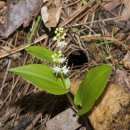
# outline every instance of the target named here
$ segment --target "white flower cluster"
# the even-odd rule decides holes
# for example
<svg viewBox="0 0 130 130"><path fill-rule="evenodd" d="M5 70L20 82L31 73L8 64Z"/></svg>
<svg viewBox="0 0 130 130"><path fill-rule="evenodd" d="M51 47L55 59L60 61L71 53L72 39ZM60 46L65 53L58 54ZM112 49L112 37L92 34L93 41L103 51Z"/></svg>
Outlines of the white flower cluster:
<svg viewBox="0 0 130 130"><path fill-rule="evenodd" d="M55 32L56 36L54 38L55 41L61 41L65 39L66 33L65 33L63 28L61 26L60 28L56 28Z"/></svg>
<svg viewBox="0 0 130 130"><path fill-rule="evenodd" d="M59 74L68 75L66 74L70 71L69 70L66 65L62 65L65 63L66 59L62 54L62 50L67 44L64 39L65 39L66 33L64 33L64 29L62 28L57 28L55 32L56 36L55 35L54 39L57 43L57 46L56 47L60 50L58 52L53 55L52 56L54 64L55 62L53 69L57 76L57 74Z"/></svg>
<svg viewBox="0 0 130 130"><path fill-rule="evenodd" d="M69 70L66 65L62 67L56 66L54 66L53 69L57 75L59 73L66 75L68 75L66 74L70 71Z"/></svg>
<svg viewBox="0 0 130 130"><path fill-rule="evenodd" d="M61 49L65 47L67 45L67 41L66 43L65 40L64 41L66 34L67 33L65 33L63 28L59 27L61 28L57 28L55 32L56 35L53 40L57 41L57 47Z"/></svg>
<svg viewBox="0 0 130 130"><path fill-rule="evenodd" d="M57 47L61 48L61 49L65 47L67 44L68 43L64 41L60 41L58 42L57 43Z"/></svg>
<svg viewBox="0 0 130 130"><path fill-rule="evenodd" d="M53 56L52 54L53 62L56 63L61 64L65 62L66 58L62 57L62 52L60 51L59 50L57 54L56 52Z"/></svg>

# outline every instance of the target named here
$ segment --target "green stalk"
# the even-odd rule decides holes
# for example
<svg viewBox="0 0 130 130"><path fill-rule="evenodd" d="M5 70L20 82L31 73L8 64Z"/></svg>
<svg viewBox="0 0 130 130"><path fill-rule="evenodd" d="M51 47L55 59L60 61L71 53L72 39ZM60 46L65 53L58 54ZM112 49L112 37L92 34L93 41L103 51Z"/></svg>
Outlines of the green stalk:
<svg viewBox="0 0 130 130"><path fill-rule="evenodd" d="M77 107L74 103L74 102L69 93L66 94L68 99L72 106L74 106L77 110ZM62 74L60 74L61 79L65 87L65 85L64 78Z"/></svg>
<svg viewBox="0 0 130 130"><path fill-rule="evenodd" d="M71 96L70 97L70 93L68 93L66 94L69 101L72 106L74 106L74 107L76 110L77 112L79 109L75 104Z"/></svg>
<svg viewBox="0 0 130 130"><path fill-rule="evenodd" d="M34 21L34 24L32 28L32 31L28 39L29 43L33 42L32 41L32 39L35 34L36 30L38 27L39 23L41 19L41 16L38 16L37 20Z"/></svg>

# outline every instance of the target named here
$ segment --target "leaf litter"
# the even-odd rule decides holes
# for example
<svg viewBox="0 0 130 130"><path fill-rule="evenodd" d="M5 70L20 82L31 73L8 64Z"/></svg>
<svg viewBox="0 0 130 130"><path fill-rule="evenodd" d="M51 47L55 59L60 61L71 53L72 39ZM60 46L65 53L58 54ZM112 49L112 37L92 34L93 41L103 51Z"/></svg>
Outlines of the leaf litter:
<svg viewBox="0 0 130 130"><path fill-rule="evenodd" d="M59 21L61 12L62 5L62 1L60 0L51 0L51 3L49 0L49 3L45 4L41 9L41 13L42 19L44 23L47 28L56 27Z"/></svg>
<svg viewBox="0 0 130 130"><path fill-rule="evenodd" d="M53 29L58 26L64 26L68 38L66 38L68 45L64 52L65 56L69 57L73 56L74 57L72 62L70 78L78 84L86 72L87 72L93 67L100 64L106 63L112 65L116 73L111 80L116 79L115 82L117 84L121 87L124 92L129 93L130 76L129 65L130 60L129 55L130 44L129 23L130 16L128 12L129 12L129 0L113 0L109 1L105 0L101 1L89 0L86 4L82 3L82 0L63 0L59 0L55 1L51 0L11 0L13 1L7 0L7 2L0 6L1 7L0 12L0 36L2 37L0 40L0 85L1 83L0 92L0 130L21 129L25 130L30 129L41 130L46 129L46 122L56 115L63 111L70 106L65 97L64 96L59 99L59 97L55 97L44 92L39 92L39 90L35 88L31 85L20 78L13 75L8 72L8 69L14 67L19 66L30 63L39 63L39 60L32 58L26 54L25 50L28 46L36 44L55 50L56 46L52 38L53 33ZM27 37L31 32L38 16L42 17L34 34L32 38L32 43L29 43ZM77 66L74 64L77 56L82 56L79 52L79 50L83 52L87 58L86 62L81 64ZM122 126L121 128L125 130L125 126ZM73 91L75 93L75 87ZM91 130L92 125L89 129ZM119 128L119 124L117 127ZM27 120L30 119L31 121Z"/></svg>
<svg viewBox="0 0 130 130"><path fill-rule="evenodd" d="M27 0L21 0L23 1L19 0L17 1L15 0L7 0L7 13L6 17L7 21L5 24L0 25L0 36L6 38L16 30L20 25L24 24L24 26L27 26L32 19L36 17L40 10L40 8L42 4L42 0L31 0L33 1Z"/></svg>

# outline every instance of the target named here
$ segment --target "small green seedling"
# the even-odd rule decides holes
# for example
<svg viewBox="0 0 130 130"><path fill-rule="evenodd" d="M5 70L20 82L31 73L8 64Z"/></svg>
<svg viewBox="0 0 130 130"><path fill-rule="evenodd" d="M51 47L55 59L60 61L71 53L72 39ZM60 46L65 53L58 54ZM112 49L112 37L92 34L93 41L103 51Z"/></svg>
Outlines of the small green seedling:
<svg viewBox="0 0 130 130"><path fill-rule="evenodd" d="M69 94L70 92L70 79L68 78L69 68L68 66L67 68L67 58L63 56L63 52L62 51L67 44L64 39L65 39L66 33L64 33L64 29L62 28L57 28L55 32L56 36L54 38L57 44L57 49L59 50L55 53L52 51L48 49L44 48L40 46L32 46L28 48L27 47L27 52L33 56L43 61L49 62L50 66L45 65L41 64L30 64L20 67L18 67L10 69L10 72L13 72L26 80L37 87L49 93L56 95ZM74 98L74 104L80 107L79 112L78 110L78 115L82 115L90 111L91 109L94 105L96 101L102 93L108 81L110 75L112 71L112 67L108 65L100 65L90 70L85 77L81 83Z"/></svg>

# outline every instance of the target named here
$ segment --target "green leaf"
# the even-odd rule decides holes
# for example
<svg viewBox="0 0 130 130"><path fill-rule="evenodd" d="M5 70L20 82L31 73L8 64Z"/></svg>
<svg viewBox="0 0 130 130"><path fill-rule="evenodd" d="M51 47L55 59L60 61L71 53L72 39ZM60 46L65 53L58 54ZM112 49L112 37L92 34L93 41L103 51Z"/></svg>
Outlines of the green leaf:
<svg viewBox="0 0 130 130"><path fill-rule="evenodd" d="M9 71L13 72L18 75L25 79L29 82L38 87L48 92L49 93L53 94L58 95L64 94L68 92L68 89L66 89L61 79L56 77L53 72L52 68L48 66L39 64L28 64L30 65L26 65L22 67L13 68L9 70Z"/></svg>
<svg viewBox="0 0 130 130"><path fill-rule="evenodd" d="M37 58L41 60L46 61L52 63L53 63L53 60L52 55L54 55L54 52L50 50L40 46L32 46L26 49L28 53Z"/></svg>
<svg viewBox="0 0 130 130"><path fill-rule="evenodd" d="M81 107L81 108L78 113L80 115L82 115L88 112L92 108L95 103L95 102L99 97L103 91L106 85L110 75L112 71L112 67L108 65L100 65L102 66L98 66L94 68L89 72L88 73L85 78L80 85L78 90L75 96L74 101L76 105L80 105Z"/></svg>

